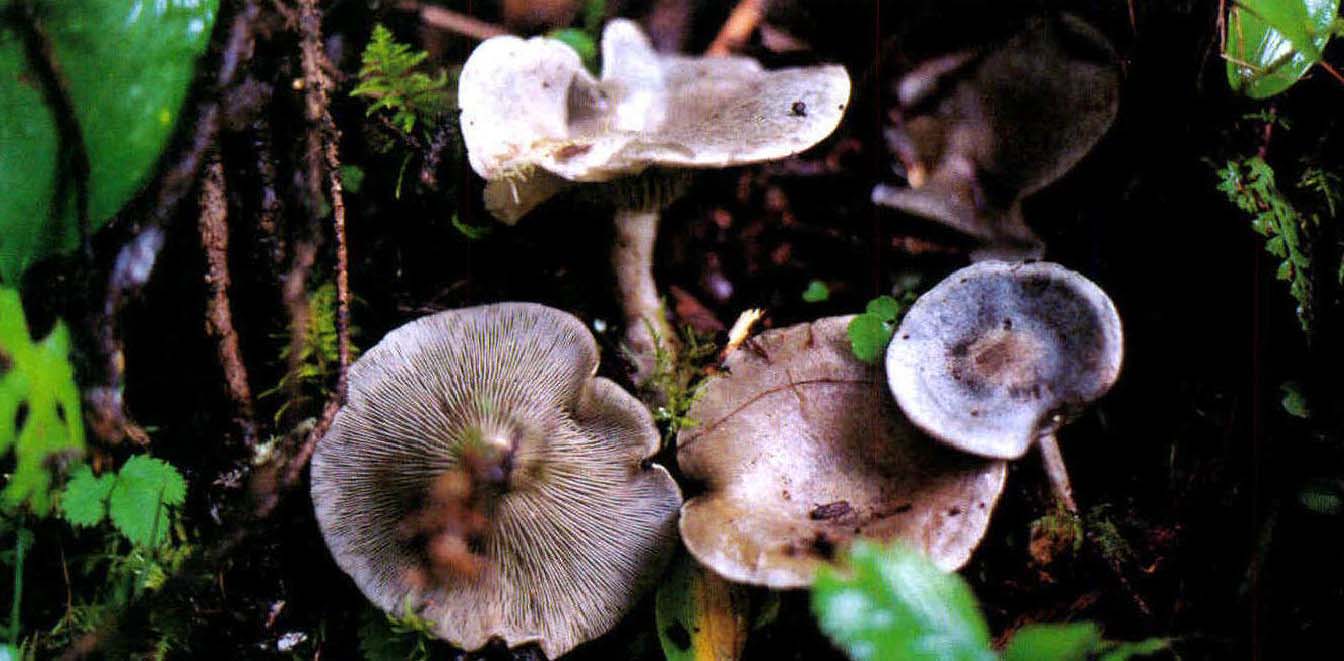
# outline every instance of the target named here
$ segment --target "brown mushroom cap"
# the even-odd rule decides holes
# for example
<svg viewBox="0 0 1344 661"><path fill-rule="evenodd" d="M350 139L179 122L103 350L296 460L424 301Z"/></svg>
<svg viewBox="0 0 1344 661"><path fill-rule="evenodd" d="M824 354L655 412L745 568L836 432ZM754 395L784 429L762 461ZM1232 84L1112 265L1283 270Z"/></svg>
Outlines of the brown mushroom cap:
<svg viewBox="0 0 1344 661"><path fill-rule="evenodd" d="M1065 418L1103 395L1117 379L1123 354L1121 322L1113 303L1098 286L1075 272L1053 263L983 261L955 272L916 301L907 312L885 355L887 375L898 405L916 426L954 447L983 457L1017 459L1044 433L1052 431Z"/></svg>
<svg viewBox="0 0 1344 661"><path fill-rule="evenodd" d="M952 570L964 564L983 535L1004 482L1006 465L952 452L919 433L903 419L885 389L881 368L863 363L853 356L845 330L851 317L836 317L762 333L726 359L727 375L710 382L688 415L699 422L678 436L678 462L686 476L703 481L706 491L683 505L680 527L684 543L695 558L730 580L779 588L807 587L834 551L856 538L901 539L924 550L941 568Z"/></svg>
<svg viewBox="0 0 1344 661"><path fill-rule="evenodd" d="M595 341L581 321L566 313L535 304L504 303L444 312L413 321L391 332L351 367L349 397L312 459L312 495L319 523L332 555L370 600L385 610L401 613L404 600L436 625L437 636L470 651L498 636L511 646L535 641L552 658L607 631L621 618L663 567L675 543L675 516L682 496L666 469L645 463L659 448L659 436L648 410L613 382L593 376L599 359ZM473 542L482 561L480 571L426 580L426 551L399 531L440 477L462 466L464 448L473 437L505 449L504 477L485 514L484 530Z"/></svg>

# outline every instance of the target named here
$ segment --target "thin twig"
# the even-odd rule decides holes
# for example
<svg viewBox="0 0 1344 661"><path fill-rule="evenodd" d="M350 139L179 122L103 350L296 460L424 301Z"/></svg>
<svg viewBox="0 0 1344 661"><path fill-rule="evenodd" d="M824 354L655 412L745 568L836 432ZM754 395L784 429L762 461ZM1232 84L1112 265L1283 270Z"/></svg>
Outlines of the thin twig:
<svg viewBox="0 0 1344 661"><path fill-rule="evenodd" d="M1323 59L1322 59L1317 62L1317 64L1340 83L1344 83L1344 75Z"/></svg>
<svg viewBox="0 0 1344 661"><path fill-rule="evenodd" d="M329 63L321 41L321 16L314 0L300 0L301 57L305 83L305 103L308 119L319 127L333 217L333 227L336 241L337 261L336 267L338 358L339 370L335 397L335 401L343 403L346 397L349 362L350 364L348 252L346 242L346 217L338 151L340 133L330 113L331 78L325 73Z"/></svg>
<svg viewBox="0 0 1344 661"><path fill-rule="evenodd" d="M225 377L224 383L228 397L232 405L234 422L246 447L253 448L257 441L257 429L254 416L253 400L237 332L233 324L229 295L231 281L228 263L228 218L223 165L216 156L207 164L201 186L200 201L199 231L207 265L206 281L211 293L206 306L206 332L215 339L217 356Z"/></svg>
<svg viewBox="0 0 1344 661"><path fill-rule="evenodd" d="M431 27L467 37L480 41L493 37L511 34L505 28L475 18L465 14L434 5L426 5L413 0L407 0L398 4L399 9L418 12L422 22Z"/></svg>
<svg viewBox="0 0 1344 661"><path fill-rule="evenodd" d="M707 55L727 55L741 50L764 17L765 5L764 0L740 0L706 51Z"/></svg>

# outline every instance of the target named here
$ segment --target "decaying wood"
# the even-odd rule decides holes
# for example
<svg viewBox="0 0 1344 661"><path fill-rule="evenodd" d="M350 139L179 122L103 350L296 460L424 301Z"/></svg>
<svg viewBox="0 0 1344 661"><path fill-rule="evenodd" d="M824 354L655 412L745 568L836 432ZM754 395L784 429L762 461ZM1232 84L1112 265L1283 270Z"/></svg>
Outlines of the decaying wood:
<svg viewBox="0 0 1344 661"><path fill-rule="evenodd" d="M232 406L232 417L244 444L250 448L256 446L257 436L252 395L237 333L234 327L229 295L231 280L228 262L229 235L227 202L223 166L217 157L207 164L201 184L199 230L207 265L206 282L211 293L206 305L206 332L216 343L216 354L223 372L226 394Z"/></svg>

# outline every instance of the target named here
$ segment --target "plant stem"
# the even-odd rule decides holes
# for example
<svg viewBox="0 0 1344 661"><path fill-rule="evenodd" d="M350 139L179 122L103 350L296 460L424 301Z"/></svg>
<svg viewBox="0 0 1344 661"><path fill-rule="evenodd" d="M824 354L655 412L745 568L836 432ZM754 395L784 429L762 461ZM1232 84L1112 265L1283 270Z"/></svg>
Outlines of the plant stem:
<svg viewBox="0 0 1344 661"><path fill-rule="evenodd" d="M24 526L21 518L15 537L15 550L13 588L10 617L8 627L7 638L11 644L17 647L19 641L21 602L23 590L23 572L27 547L31 543L27 535L28 531Z"/></svg>
<svg viewBox="0 0 1344 661"><path fill-rule="evenodd" d="M618 209L614 215L615 234L612 253L612 262L626 325L626 340L635 368L634 380L637 385L643 382L654 372L656 354L659 344L673 360L677 352L677 337L667 320L652 272L654 249L660 216L660 211Z"/></svg>
<svg viewBox="0 0 1344 661"><path fill-rule="evenodd" d="M1078 511L1067 470L1055 434L1048 433L1041 436L1037 442L1044 468L1050 483L1051 489L1057 501L1070 513L1076 515Z"/></svg>

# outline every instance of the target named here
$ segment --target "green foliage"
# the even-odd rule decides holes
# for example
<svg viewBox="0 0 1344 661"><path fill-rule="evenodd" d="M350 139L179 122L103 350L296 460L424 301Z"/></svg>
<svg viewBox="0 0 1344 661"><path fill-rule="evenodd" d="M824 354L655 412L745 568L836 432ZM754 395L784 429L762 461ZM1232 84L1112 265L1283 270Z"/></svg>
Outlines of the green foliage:
<svg viewBox="0 0 1344 661"><path fill-rule="evenodd" d="M717 353L717 347L710 341L697 335L694 330L688 327L683 330L680 352L671 352L652 324L647 324L655 345L655 359L653 372L641 386L653 393L658 404L651 408L656 422L664 427L664 445L673 443L680 430L696 425L697 421L688 416L689 410L702 393L705 380L705 364Z"/></svg>
<svg viewBox="0 0 1344 661"><path fill-rule="evenodd" d="M181 505L186 499L186 482L179 472L171 465L158 459L140 455L131 458L122 466L108 500L109 514L114 525L135 545L155 548L167 541L170 528L169 508Z"/></svg>
<svg viewBox="0 0 1344 661"><path fill-rule="evenodd" d="M1291 381L1280 384L1281 397L1281 405L1288 414L1301 419L1311 418L1311 410L1306 395L1302 392L1301 385L1296 382Z"/></svg>
<svg viewBox="0 0 1344 661"><path fill-rule="evenodd" d="M403 604L401 616L386 614L373 608L366 608L362 614L359 630L360 650L365 661L427 661L430 657L429 642L433 637L433 624L413 611L408 598Z"/></svg>
<svg viewBox="0 0 1344 661"><path fill-rule="evenodd" d="M578 53L585 67L594 73L598 73L599 41L600 43L602 25L606 14L606 0L586 0L582 14L582 28L561 28L553 30L546 35L551 38L563 42Z"/></svg>
<svg viewBox="0 0 1344 661"><path fill-rule="evenodd" d="M1224 55L1227 62L1227 77L1232 88L1254 98L1265 98L1279 93L1290 87L1321 59L1321 53L1335 30L1339 0L1236 0L1228 16Z"/></svg>
<svg viewBox="0 0 1344 661"><path fill-rule="evenodd" d="M493 232L493 225L474 226L462 221L456 212L451 216L451 222L453 227L466 238L473 241L482 239L488 236Z"/></svg>
<svg viewBox="0 0 1344 661"><path fill-rule="evenodd" d="M115 475L107 474L95 476L88 465L82 465L72 472L60 499L61 516L75 527L91 527L99 524L106 518L107 502L116 479Z"/></svg>
<svg viewBox="0 0 1344 661"><path fill-rule="evenodd" d="M174 130L195 71L196 61L207 47L219 0L167 0L134 4L119 0L30 0L38 23L50 42L53 63L63 79L82 136L89 163L88 200L91 229L96 229L118 211L146 182ZM47 256L76 248L80 235L71 168L57 168L64 157L54 109L48 105L19 33L18 3L0 2L0 131L0 282L16 284L26 267Z"/></svg>
<svg viewBox="0 0 1344 661"><path fill-rule="evenodd" d="M848 324L847 332L854 355L864 362L876 363L882 355L891 339L902 317L914 299L914 293L908 292L899 300L890 296L881 296L869 302L864 313L858 315Z"/></svg>
<svg viewBox="0 0 1344 661"><path fill-rule="evenodd" d="M295 389L303 396L312 396L324 400L330 393L328 384L339 363L339 337L336 326L337 304L337 292L334 283L323 283L307 296L307 320L303 336L297 345L299 353L295 370L287 373L276 386L261 393L260 397L269 397ZM280 352L280 360L289 362L294 348L288 342ZM290 401L281 406L275 416L277 421L296 402ZM351 350L352 358L358 353L352 342ZM350 329L352 336L359 330L353 325Z"/></svg>
<svg viewBox="0 0 1344 661"><path fill-rule="evenodd" d="M866 541L858 541L848 551L845 571L822 568L812 589L812 606L822 630L855 661L893 659L955 661L1025 660L1066 661L1100 658L1116 661L1165 649L1169 641L1156 639L1132 643L1104 642L1096 625L1088 623L1028 625L1017 631L1000 656L990 646L989 629L968 585L957 575L943 572L921 554L898 544L887 549Z"/></svg>
<svg viewBox="0 0 1344 661"><path fill-rule="evenodd" d="M180 473L171 465L161 460L142 455L130 458L115 476L108 474L96 477L86 465L75 470L61 497L62 516L74 526L89 526L98 524L109 514L115 528L135 546L156 548L166 544L171 526L171 510L185 501L186 482Z"/></svg>
<svg viewBox="0 0 1344 661"><path fill-rule="evenodd" d="M562 28L550 31L547 36L562 42L578 53L586 68L592 71L596 71L598 56L598 49L596 40L590 34L583 30L574 28Z"/></svg>
<svg viewBox="0 0 1344 661"><path fill-rule="evenodd" d="M813 587L812 602L821 629L855 661L898 659L993 660L987 624L978 611L975 598L968 586L956 575L943 573L919 553L899 546L886 549L866 541L854 543L847 556L848 575L826 567L821 570Z"/></svg>
<svg viewBox="0 0 1344 661"><path fill-rule="evenodd" d="M397 42L389 30L381 25L377 25L362 55L359 83L350 94L366 97L373 101L365 113L370 116L382 110L391 111L391 122L404 133L410 134L418 124L429 124L453 106L448 73L442 70L434 76L416 70L429 55L423 51L413 51L410 46Z"/></svg>
<svg viewBox="0 0 1344 661"><path fill-rule="evenodd" d="M829 288L826 283L820 280L811 280L801 296L803 302L814 303L824 302L829 300L830 294Z"/></svg>
<svg viewBox="0 0 1344 661"><path fill-rule="evenodd" d="M18 291L0 286L0 458L13 450L15 466L0 495L0 507L9 512L24 504L38 516L47 514L51 504L52 463L55 459L81 454L85 447L85 435L80 405L80 394L69 359L70 339L65 323L58 322L48 336L37 342L31 340Z"/></svg>
<svg viewBox="0 0 1344 661"><path fill-rule="evenodd" d="M1228 161L1225 166L1217 171L1220 181L1217 187L1240 209L1250 215L1252 229L1266 238L1265 250L1280 260L1275 277L1288 283L1290 294L1297 303L1297 315L1303 331L1310 334L1313 322L1311 269L1312 265L1309 249L1308 234L1313 223L1297 211L1276 185L1274 169L1259 156L1246 159Z"/></svg>
<svg viewBox="0 0 1344 661"><path fill-rule="evenodd" d="M1018 630L1003 651L1003 661L1033 661L1039 659L1089 659L1101 643L1101 632L1095 624L1088 622L1065 624L1039 624L1026 626Z"/></svg>
<svg viewBox="0 0 1344 661"><path fill-rule="evenodd" d="M1316 479L1309 482L1298 491L1298 501L1304 508L1318 514L1329 515L1335 515L1344 510L1344 495L1341 491L1340 484L1337 480Z"/></svg>

